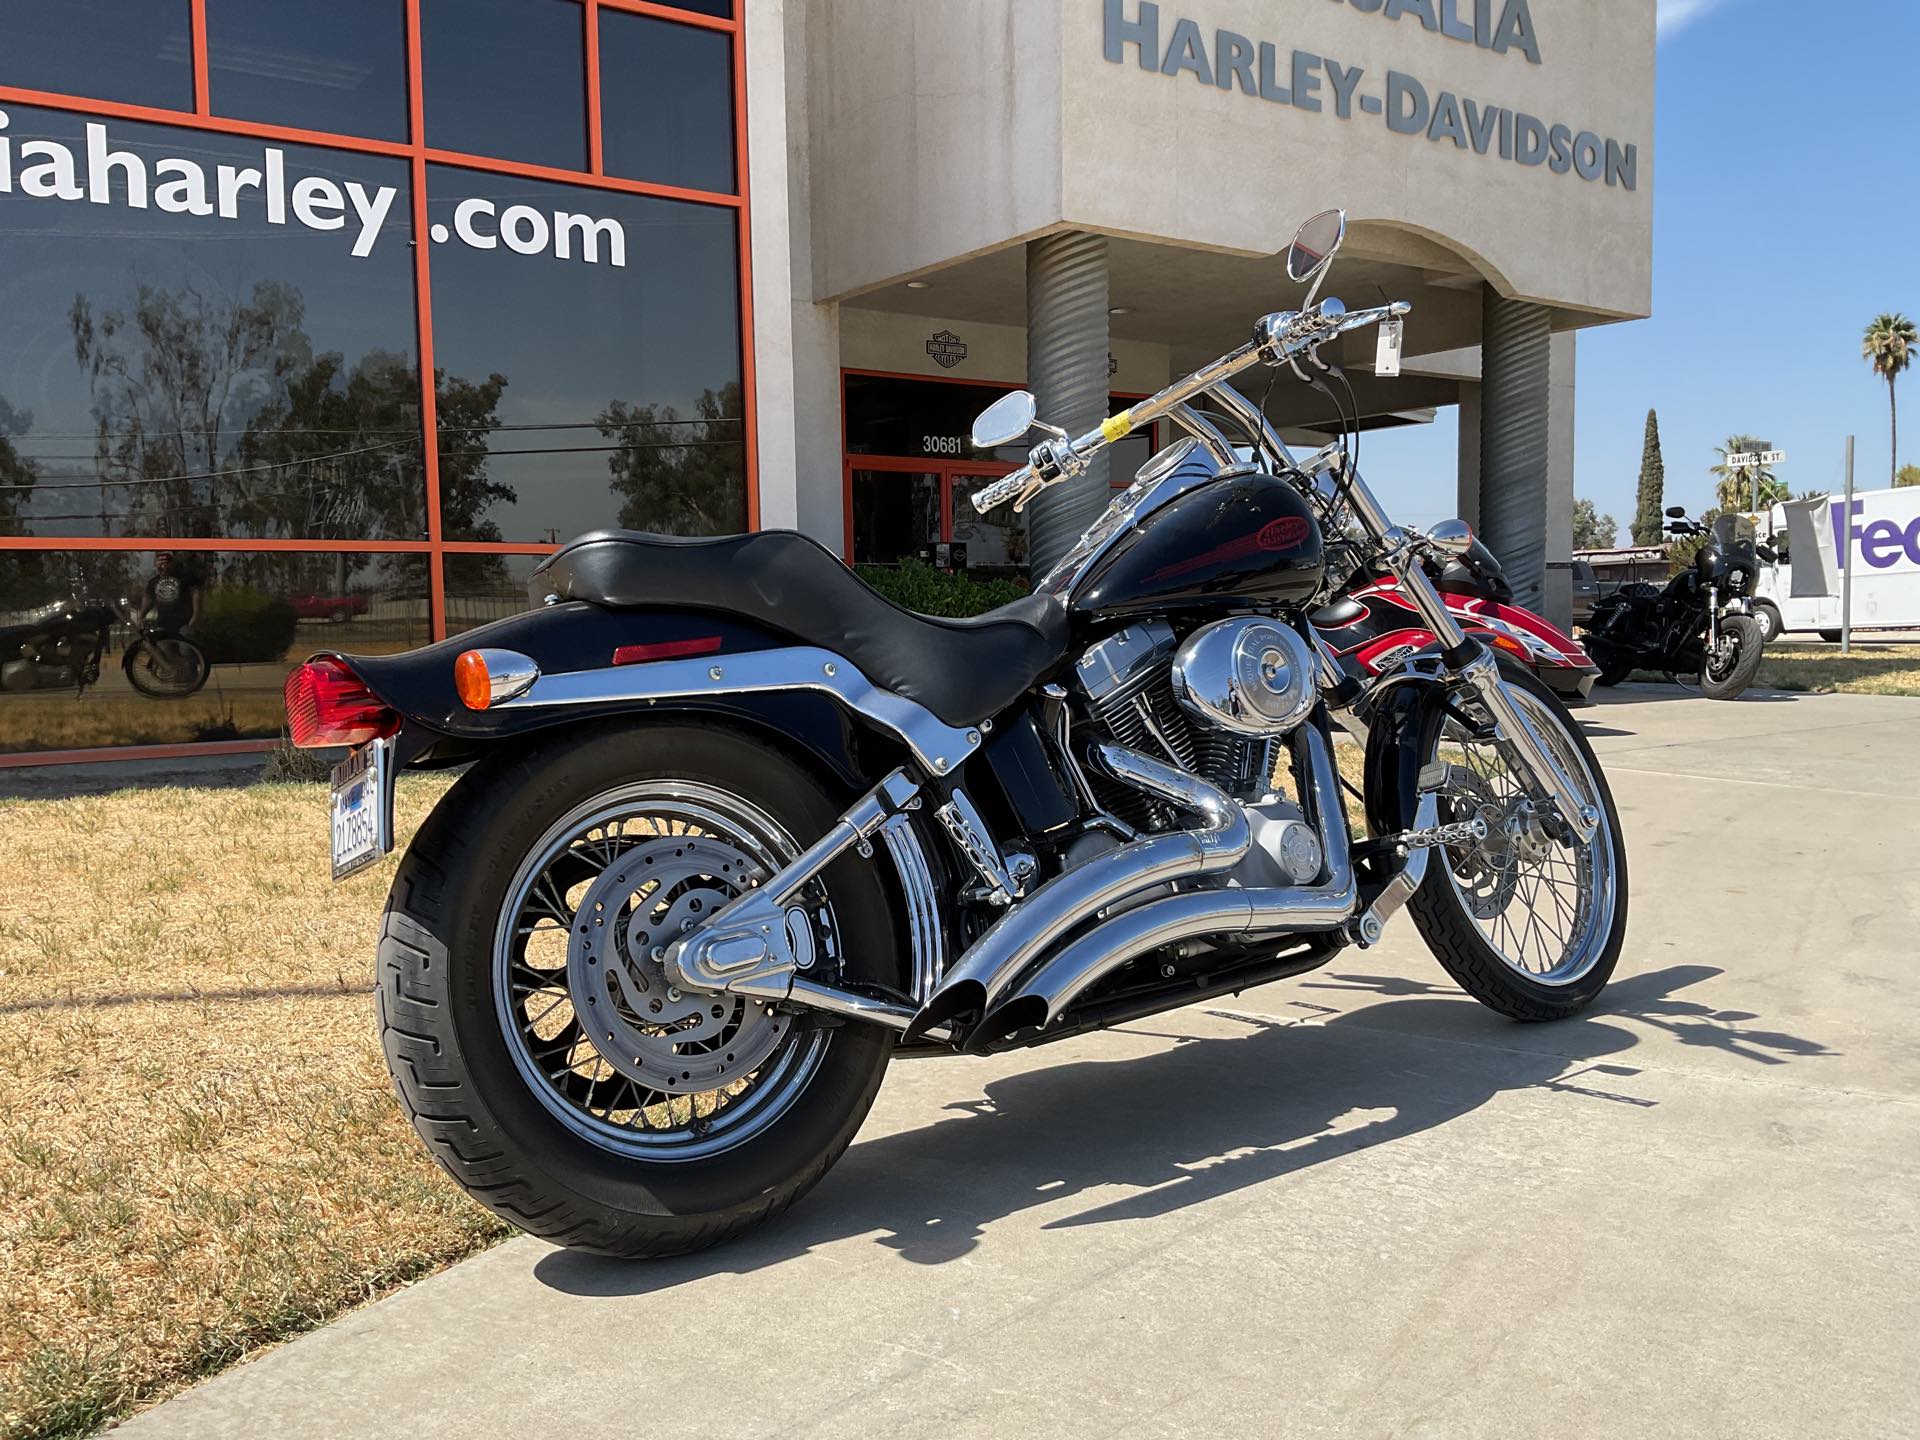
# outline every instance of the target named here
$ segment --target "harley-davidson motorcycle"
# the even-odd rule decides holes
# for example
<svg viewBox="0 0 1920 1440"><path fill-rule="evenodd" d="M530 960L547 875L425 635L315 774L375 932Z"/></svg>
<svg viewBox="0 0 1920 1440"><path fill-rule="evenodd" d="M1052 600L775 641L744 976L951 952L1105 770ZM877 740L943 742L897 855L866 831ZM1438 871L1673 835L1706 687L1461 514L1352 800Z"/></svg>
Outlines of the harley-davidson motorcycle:
<svg viewBox="0 0 1920 1440"><path fill-rule="evenodd" d="M1497 651L1501 663L1522 667L1567 702L1587 699L1600 672L1579 643L1534 612L1515 604L1512 588L1496 558L1477 537L1463 554L1430 559L1425 566L1456 621L1469 635ZM1411 655L1438 642L1424 625L1416 601L1403 591L1389 566L1360 566L1341 593L1311 614L1310 620L1345 667L1367 678L1387 673Z"/></svg>
<svg viewBox="0 0 1920 1440"><path fill-rule="evenodd" d="M378 1010L398 1094L434 1155L475 1198L516 1225L565 1245L626 1257L672 1254L727 1238L783 1209L817 1181L853 1139L894 1056L991 1052L1048 1043L1311 970L1348 946L1371 947L1403 907L1453 978L1496 1011L1526 1021L1571 1016L1597 997L1616 964L1627 920L1627 877L1620 822L1591 748L1554 695L1463 634L1422 569L1426 558L1464 553L1471 537L1457 521L1422 534L1391 523L1340 442L1298 464L1232 381L1255 368L1321 367L1329 341L1408 312L1311 301L1345 229L1338 211L1305 224L1289 252L1289 275L1314 284L1303 309L1265 316L1246 344L1079 437L1037 422L1031 395L1005 396L976 422L974 444L991 450L1043 431L1023 467L972 497L979 511L1026 502L1135 428L1165 417L1184 427L1028 597L971 621L934 620L894 608L815 542L786 531L707 540L600 531L565 545L535 571L536 610L406 655L318 655L288 679L288 716L296 744L355 746L334 777L335 874L349 874L391 848L394 769L475 761L418 831L395 876L378 945ZM1306 617L1348 578L1329 570L1330 536L1338 553L1392 569L1437 643L1367 682L1345 675ZM1331 731L1335 721L1361 739L1365 839L1350 832ZM1242 428L1248 461L1221 427Z"/></svg>
<svg viewBox="0 0 1920 1440"><path fill-rule="evenodd" d="M1709 526L1686 518L1684 507L1669 507L1667 532L1681 538L1702 537L1691 563L1678 571L1662 590L1643 583L1627 586L1597 603L1586 629L1587 648L1600 667L1599 684L1615 685L1637 668L1697 678L1700 691L1710 699L1734 700L1754 682L1763 658L1766 631L1754 613L1752 597L1760 560L1774 561L1775 551L1757 538L1754 523L1744 515L1722 514Z"/></svg>
<svg viewBox="0 0 1920 1440"><path fill-rule="evenodd" d="M101 662L116 623L126 623L136 634L122 654L122 668L132 688L149 698L174 699L194 694L206 681L210 670L203 654L190 640L143 617L131 602L123 599L117 608L102 600L70 599L43 606L0 628L0 691L12 692L72 688L77 694L98 681Z"/></svg>

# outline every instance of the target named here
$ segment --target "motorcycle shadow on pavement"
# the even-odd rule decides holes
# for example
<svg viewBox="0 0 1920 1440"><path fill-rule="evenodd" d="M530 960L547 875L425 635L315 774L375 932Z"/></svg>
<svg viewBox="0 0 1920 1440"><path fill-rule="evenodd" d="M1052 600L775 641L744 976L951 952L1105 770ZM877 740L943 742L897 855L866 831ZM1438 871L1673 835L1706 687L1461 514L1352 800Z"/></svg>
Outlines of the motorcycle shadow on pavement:
<svg viewBox="0 0 1920 1440"><path fill-rule="evenodd" d="M636 1264L556 1250L535 1263L535 1277L555 1290L583 1296L644 1295L719 1273L748 1273L791 1260L829 1243L871 1235L909 1262L932 1266L960 1259L988 1242L988 1226L1024 1211L1088 1196L1086 1208L1047 1219L1050 1231L1161 1216L1444 1125L1511 1091L1534 1088L1646 1111L1658 1102L1628 1093L1638 1068L1611 1062L1637 1045L1641 1024L1769 1066L1832 1053L1819 1042L1750 1025L1755 1016L1678 997L1678 992L1723 973L1713 966L1681 965L1617 981L1588 1015L1549 1026L1517 1028L1440 983L1325 973L1306 982L1319 989L1382 997L1382 1002L1347 1012L1317 1003L1302 985L1291 1002L1263 995L1258 1003L1299 1017L1251 1013L1226 1000L1125 1027L1130 1034L1163 1037L1174 1043L1149 1055L1048 1065L990 1080L982 1097L954 1103L933 1123L856 1144L815 1191L779 1220L728 1246L693 1256ZM965 1085L964 1060L911 1062L953 1070L955 1086ZM1178 1032L1184 1014L1214 1034Z"/></svg>

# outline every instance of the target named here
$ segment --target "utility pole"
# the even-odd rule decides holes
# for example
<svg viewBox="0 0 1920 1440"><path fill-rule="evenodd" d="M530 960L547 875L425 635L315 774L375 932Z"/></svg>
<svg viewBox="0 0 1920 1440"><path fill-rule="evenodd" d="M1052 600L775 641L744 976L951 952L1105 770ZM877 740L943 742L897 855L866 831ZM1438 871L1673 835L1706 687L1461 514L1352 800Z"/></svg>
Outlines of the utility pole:
<svg viewBox="0 0 1920 1440"><path fill-rule="evenodd" d="M1844 521L1841 532L1848 537L1841 547L1840 557L1842 576L1842 601L1841 654L1850 654L1851 606L1851 583L1853 568L1851 561L1851 535L1854 489L1854 463L1855 437L1849 434L1846 445Z"/></svg>

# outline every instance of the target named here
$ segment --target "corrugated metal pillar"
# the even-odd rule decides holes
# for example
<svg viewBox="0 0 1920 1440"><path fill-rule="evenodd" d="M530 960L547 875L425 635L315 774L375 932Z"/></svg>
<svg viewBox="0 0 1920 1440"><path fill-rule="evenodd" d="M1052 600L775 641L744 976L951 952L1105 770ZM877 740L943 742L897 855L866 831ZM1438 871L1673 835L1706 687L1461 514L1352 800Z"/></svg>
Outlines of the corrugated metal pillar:
<svg viewBox="0 0 1920 1440"><path fill-rule="evenodd" d="M1480 536L1501 562L1521 606L1539 611L1544 600L1548 475L1550 452L1550 323L1546 307L1504 299L1489 287L1484 291L1480 436Z"/></svg>
<svg viewBox="0 0 1920 1440"><path fill-rule="evenodd" d="M1028 383L1037 400L1039 417L1076 435L1087 432L1106 416L1108 403L1109 297L1106 238L1081 232L1064 232L1029 242L1026 249L1026 295L1028 326ZM1083 475L1050 488L1029 506L1029 570L1036 579L1067 551L1108 504L1108 457L1102 452Z"/></svg>

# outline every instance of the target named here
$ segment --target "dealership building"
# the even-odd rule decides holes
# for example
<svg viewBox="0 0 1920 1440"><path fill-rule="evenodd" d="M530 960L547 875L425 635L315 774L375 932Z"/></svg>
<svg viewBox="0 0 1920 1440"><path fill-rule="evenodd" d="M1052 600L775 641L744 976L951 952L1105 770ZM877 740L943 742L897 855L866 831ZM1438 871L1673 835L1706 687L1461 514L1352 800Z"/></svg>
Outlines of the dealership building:
<svg viewBox="0 0 1920 1440"><path fill-rule="evenodd" d="M1076 430L1244 339L1255 316L1300 300L1275 253L1310 210L1344 206L1351 231L1329 289L1356 304L1411 299L1400 374L1376 375L1373 336L1351 336L1341 356L1365 428L1417 424L1458 406L1458 506L1506 562L1523 599L1565 613L1577 331L1650 311L1655 0L709 0L9 0L0 64L0 765L189 745L247 748L277 733L279 677L311 649L394 650L458 632L524 605L527 574L557 541L608 524L689 534L794 526L860 565L912 559L1004 575L1055 552L1166 434L1131 436L1081 493L1046 496L1027 520L973 514L965 493L1009 466L969 450L970 416L1008 387L1034 388L1045 417ZM127 625L82 602L96 597L166 612L203 646L209 680L185 699L149 700L121 672ZM1288 440L1315 446L1337 427L1326 395L1284 382L1265 398Z"/></svg>

